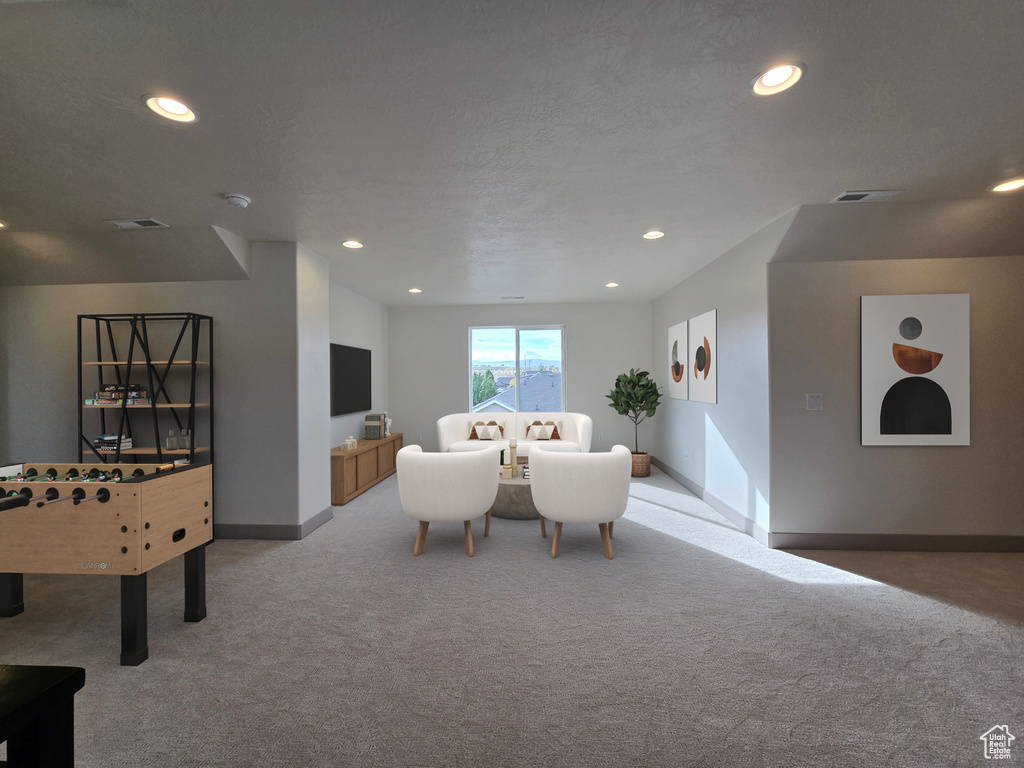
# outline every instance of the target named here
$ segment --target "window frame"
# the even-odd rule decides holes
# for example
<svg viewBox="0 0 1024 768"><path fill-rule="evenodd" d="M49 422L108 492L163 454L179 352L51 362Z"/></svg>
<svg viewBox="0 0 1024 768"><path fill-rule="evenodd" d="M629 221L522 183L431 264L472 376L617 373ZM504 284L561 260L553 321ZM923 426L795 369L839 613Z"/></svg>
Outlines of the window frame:
<svg viewBox="0 0 1024 768"><path fill-rule="evenodd" d="M561 394L562 412L567 412L567 385L566 370L568 365L567 342L566 328L564 324L541 324L519 325L502 324L500 325L473 325L468 328L468 375L467 380L469 409L469 413L479 413L474 410L473 397L473 332L479 330L512 330L514 334L514 349L516 392L515 397L515 415L520 415L519 388L520 356L520 331L556 331L560 332L561 356L560 372L561 376Z"/></svg>

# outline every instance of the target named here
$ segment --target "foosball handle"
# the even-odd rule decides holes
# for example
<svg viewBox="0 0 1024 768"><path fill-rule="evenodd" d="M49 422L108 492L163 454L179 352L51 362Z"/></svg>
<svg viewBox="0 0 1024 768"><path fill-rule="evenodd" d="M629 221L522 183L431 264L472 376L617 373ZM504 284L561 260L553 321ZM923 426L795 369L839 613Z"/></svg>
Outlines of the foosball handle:
<svg viewBox="0 0 1024 768"><path fill-rule="evenodd" d="M31 494L20 493L14 496L10 496L0 499L0 512L21 507L28 506L31 500Z"/></svg>
<svg viewBox="0 0 1024 768"><path fill-rule="evenodd" d="M157 471L173 470L176 466L172 463L168 464L158 465L156 468Z"/></svg>

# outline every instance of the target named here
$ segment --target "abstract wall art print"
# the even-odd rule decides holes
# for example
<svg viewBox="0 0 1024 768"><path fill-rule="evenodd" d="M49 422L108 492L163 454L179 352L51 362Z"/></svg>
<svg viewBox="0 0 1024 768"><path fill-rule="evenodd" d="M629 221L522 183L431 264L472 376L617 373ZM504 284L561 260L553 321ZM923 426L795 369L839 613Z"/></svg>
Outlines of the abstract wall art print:
<svg viewBox="0 0 1024 768"><path fill-rule="evenodd" d="M709 403L717 403L717 376L718 366L717 329L717 310L712 310L689 320L689 353L688 366L689 396L691 400Z"/></svg>
<svg viewBox="0 0 1024 768"><path fill-rule="evenodd" d="M671 398L684 400L688 399L688 381L687 372L690 368L688 361L688 352L687 331L688 323L685 321L669 328L668 333L668 363L669 367L668 386L668 393Z"/></svg>
<svg viewBox="0 0 1024 768"><path fill-rule="evenodd" d="M969 294L923 294L915 295L861 296L862 445L970 445L970 307Z"/></svg>

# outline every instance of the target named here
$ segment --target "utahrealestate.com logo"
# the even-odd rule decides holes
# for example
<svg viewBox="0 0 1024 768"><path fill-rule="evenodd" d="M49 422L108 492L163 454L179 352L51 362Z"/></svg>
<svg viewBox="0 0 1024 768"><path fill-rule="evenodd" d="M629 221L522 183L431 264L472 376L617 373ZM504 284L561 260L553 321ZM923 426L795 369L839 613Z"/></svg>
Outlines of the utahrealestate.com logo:
<svg viewBox="0 0 1024 768"><path fill-rule="evenodd" d="M979 737L984 743L984 755L985 759L1007 760L1011 758L1011 742L1016 739L1009 731L1007 725L999 725L991 728Z"/></svg>

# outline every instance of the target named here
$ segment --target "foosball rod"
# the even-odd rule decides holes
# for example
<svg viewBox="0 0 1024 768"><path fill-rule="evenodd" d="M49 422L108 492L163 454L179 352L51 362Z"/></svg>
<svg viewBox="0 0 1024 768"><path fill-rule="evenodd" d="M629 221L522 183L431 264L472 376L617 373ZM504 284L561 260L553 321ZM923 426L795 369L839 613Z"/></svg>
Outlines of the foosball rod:
<svg viewBox="0 0 1024 768"><path fill-rule="evenodd" d="M56 491L56 488L52 488L47 490L47 500L43 501L37 502L36 506L39 508L54 503L71 499L79 500L84 498L86 491L82 488L75 488L70 495L59 497L50 497L50 491Z"/></svg>

